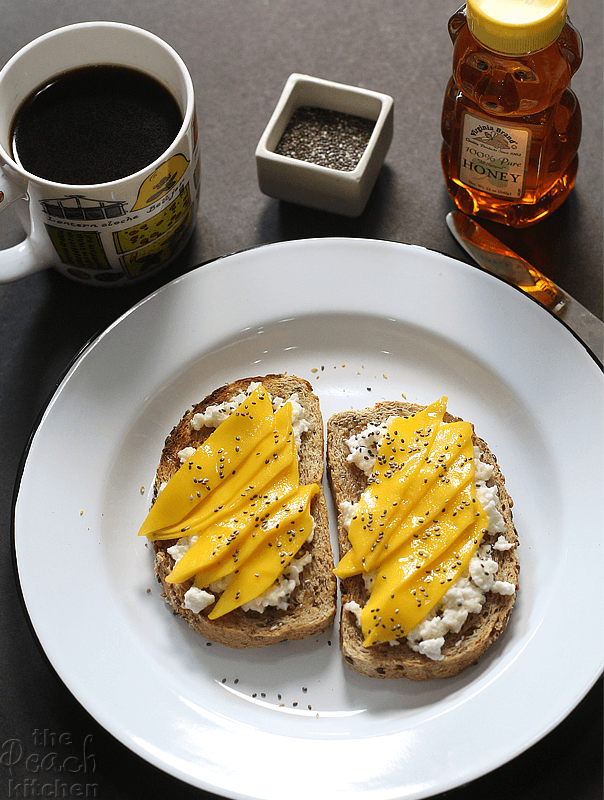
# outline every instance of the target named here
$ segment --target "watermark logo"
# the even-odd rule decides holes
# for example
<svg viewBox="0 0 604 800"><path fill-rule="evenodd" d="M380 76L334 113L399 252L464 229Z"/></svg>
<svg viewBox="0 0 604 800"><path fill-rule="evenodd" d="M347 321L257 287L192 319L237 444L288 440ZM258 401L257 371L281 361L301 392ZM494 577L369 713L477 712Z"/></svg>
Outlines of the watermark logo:
<svg viewBox="0 0 604 800"><path fill-rule="evenodd" d="M2 743L0 751L0 764L3 769L7 800L15 798L100 798L99 785L93 780L97 765L93 742L93 736L88 733L81 742L76 742L71 734L66 732L58 734L46 729L35 729L29 742L16 738L7 739Z"/></svg>

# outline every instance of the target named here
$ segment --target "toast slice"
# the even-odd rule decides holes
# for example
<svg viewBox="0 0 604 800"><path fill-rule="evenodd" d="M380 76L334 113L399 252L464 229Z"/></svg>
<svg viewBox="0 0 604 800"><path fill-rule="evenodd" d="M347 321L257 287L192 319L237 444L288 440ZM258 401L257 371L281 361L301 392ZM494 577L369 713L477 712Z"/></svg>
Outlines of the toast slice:
<svg viewBox="0 0 604 800"><path fill-rule="evenodd" d="M331 547L326 504L321 484L324 467L324 442L323 423L318 399L307 381L293 376L271 374L266 376L241 379L220 387L187 411L166 439L157 470L154 487L154 502L162 488L179 469L182 461L179 455L186 448L198 448L216 428L193 422L195 416L231 400L246 390L250 384L261 383L272 399L280 396L285 402L294 394L304 410L305 429L299 436L298 454L300 484L318 484L320 491L312 498L310 510L315 523L312 541L303 545L296 558L310 553L312 557L301 572L298 585L282 604L288 602L287 609L269 605L263 611L236 609L216 619L208 619L211 607L198 611L185 607L185 594L194 582L192 578L180 584L165 581L176 563L169 550L178 540L154 541L155 573L163 588L165 598L175 613L202 636L232 648L251 648L274 644L281 641L302 639L321 633L332 623L335 616L337 583L333 573L334 561ZM218 601L221 591L212 590Z"/></svg>
<svg viewBox="0 0 604 800"><path fill-rule="evenodd" d="M482 460L493 467L493 473L485 485L497 487L499 511L503 519L502 532L485 534L481 546L487 546L488 558L497 561L496 580L506 582L510 594L501 594L490 591L485 594L486 599L479 613L469 613L459 632L447 632L437 660L413 649L406 636L394 644L386 642L363 647L363 636L357 617L353 611L355 603L362 608L370 597L362 574L346 578L340 581L342 607L340 625L340 644L344 660L354 670L370 677L389 678L405 677L414 680L452 677L476 662L505 629L515 601L519 570L517 555L518 538L512 519L512 501L505 487L504 477L487 444L473 433L473 445L479 449ZM340 412L331 417L327 425L327 463L328 475L338 513L338 538L340 559L351 549L341 506L342 502L356 503L368 485L368 476L346 457L351 453L346 440L373 425L378 425L392 416L409 416L425 407L402 402L389 401L361 410ZM460 419L446 413L443 422L456 422Z"/></svg>

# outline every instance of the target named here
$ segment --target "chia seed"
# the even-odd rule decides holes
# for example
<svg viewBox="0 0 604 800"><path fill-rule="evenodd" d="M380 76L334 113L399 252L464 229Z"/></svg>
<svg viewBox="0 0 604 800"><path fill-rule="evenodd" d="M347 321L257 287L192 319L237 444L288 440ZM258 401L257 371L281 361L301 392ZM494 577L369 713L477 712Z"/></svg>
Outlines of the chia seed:
<svg viewBox="0 0 604 800"><path fill-rule="evenodd" d="M322 108L307 106L301 106L294 112L275 150L276 154L342 171L351 171L355 169L366 148L375 125L375 121L353 115Z"/></svg>

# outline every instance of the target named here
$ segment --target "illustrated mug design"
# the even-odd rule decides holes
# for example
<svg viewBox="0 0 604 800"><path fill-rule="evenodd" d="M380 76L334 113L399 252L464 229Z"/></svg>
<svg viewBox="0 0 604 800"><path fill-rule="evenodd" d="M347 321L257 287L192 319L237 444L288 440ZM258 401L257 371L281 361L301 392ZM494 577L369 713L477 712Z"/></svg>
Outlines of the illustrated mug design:
<svg viewBox="0 0 604 800"><path fill-rule="evenodd" d="M51 266L69 278L92 285L124 285L148 276L164 267L180 253L192 233L196 219L199 190L199 151L193 85L185 64L174 50L157 36L135 26L111 22L89 22L75 24L49 32L24 47L0 70L0 212L13 202L26 233L24 242L0 251L0 283L15 280ZM177 102L183 119L179 132L167 150L148 166L121 179L89 185L59 183L36 176L22 167L12 155L10 142L12 121L22 101L51 78L73 69L99 64L132 68L153 77L169 90Z"/></svg>

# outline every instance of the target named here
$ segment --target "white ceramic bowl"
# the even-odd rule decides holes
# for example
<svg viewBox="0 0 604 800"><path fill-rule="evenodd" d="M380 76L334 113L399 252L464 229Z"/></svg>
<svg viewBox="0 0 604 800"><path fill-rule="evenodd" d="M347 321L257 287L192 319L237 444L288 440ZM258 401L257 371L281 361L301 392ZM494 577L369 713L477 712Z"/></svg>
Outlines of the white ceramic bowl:
<svg viewBox="0 0 604 800"><path fill-rule="evenodd" d="M364 209L391 142L393 130L393 99L385 94L295 73L289 77L271 118L257 146L255 155L259 185L262 192L271 197L352 217L359 216ZM355 169L351 171L345 171L278 154L275 150L294 112L301 106L309 106L362 117L375 122L370 139Z"/></svg>

